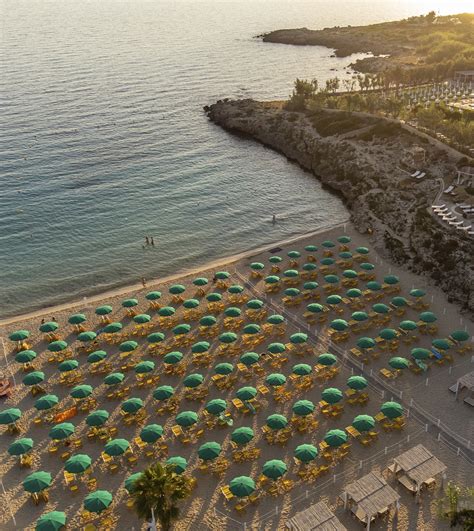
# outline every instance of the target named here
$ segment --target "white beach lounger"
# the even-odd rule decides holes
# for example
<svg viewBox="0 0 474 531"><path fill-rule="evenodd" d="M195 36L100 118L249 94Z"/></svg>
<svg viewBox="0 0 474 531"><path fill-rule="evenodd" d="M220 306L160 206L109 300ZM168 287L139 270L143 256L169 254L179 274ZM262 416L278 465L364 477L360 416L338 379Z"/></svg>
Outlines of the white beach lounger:
<svg viewBox="0 0 474 531"><path fill-rule="evenodd" d="M443 193L447 194L451 192L454 188L454 186L450 185L452 186L449 186L446 190L445 189Z"/></svg>
<svg viewBox="0 0 474 531"><path fill-rule="evenodd" d="M437 213L445 213L449 212L449 209L447 208L438 208L433 210Z"/></svg>
<svg viewBox="0 0 474 531"><path fill-rule="evenodd" d="M450 225L458 226L464 223L462 222L464 221L457 221L455 222L450 222Z"/></svg>
<svg viewBox="0 0 474 531"><path fill-rule="evenodd" d="M416 171L412 174L411 173L411 177L415 177L414 178L418 176L420 173L420 171L418 170Z"/></svg>
<svg viewBox="0 0 474 531"><path fill-rule="evenodd" d="M470 226L457 226L457 229L465 231L467 231L471 229L472 225L468 225Z"/></svg>
<svg viewBox="0 0 474 531"><path fill-rule="evenodd" d="M442 209L446 207L446 205L444 204L440 205L433 205L431 206L435 209Z"/></svg>
<svg viewBox="0 0 474 531"><path fill-rule="evenodd" d="M422 179L426 174L427 173L422 173L416 177L417 181L419 179Z"/></svg>

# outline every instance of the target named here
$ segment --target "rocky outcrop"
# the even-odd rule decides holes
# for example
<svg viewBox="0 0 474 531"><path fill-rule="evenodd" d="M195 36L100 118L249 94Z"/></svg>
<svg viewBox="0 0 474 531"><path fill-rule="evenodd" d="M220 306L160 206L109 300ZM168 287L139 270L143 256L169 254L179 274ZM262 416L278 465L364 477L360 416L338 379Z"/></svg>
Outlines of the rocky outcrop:
<svg viewBox="0 0 474 531"><path fill-rule="evenodd" d="M251 100L230 101L224 100L205 108L210 119L224 128L240 135L246 135L280 152L317 176L321 182L341 197L349 208L354 225L360 231L371 235L372 241L378 250L394 261L430 278L444 290L452 301L458 302L465 311L474 314L473 286L472 241L467 235L441 225L432 216L429 209L439 190L438 176L454 174L457 162L444 151L393 123L377 118L326 110L312 113L285 111L281 104L258 102ZM420 182L410 178L403 161L409 151L418 143L426 152L426 162L423 168L430 177Z"/></svg>

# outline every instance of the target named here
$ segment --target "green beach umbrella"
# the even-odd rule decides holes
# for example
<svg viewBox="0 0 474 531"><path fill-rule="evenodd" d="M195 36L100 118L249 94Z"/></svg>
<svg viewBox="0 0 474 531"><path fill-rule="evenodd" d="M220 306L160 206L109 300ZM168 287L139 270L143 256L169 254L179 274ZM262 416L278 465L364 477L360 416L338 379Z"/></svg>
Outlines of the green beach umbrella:
<svg viewBox="0 0 474 531"><path fill-rule="evenodd" d="M239 476L232 479L229 484L229 489L232 494L240 498L248 497L255 491L256 487L255 483L253 479L247 476Z"/></svg>
<svg viewBox="0 0 474 531"><path fill-rule="evenodd" d="M193 284L200 287L204 286L208 284L208 279L204 277L199 277L194 280L193 279Z"/></svg>
<svg viewBox="0 0 474 531"><path fill-rule="evenodd" d="M185 290L186 289L184 285L178 284L174 284L176 285L172 285L169 289L169 293L176 295L182 294Z"/></svg>
<svg viewBox="0 0 474 531"><path fill-rule="evenodd" d="M176 310L171 306L164 306L158 310L158 315L162 317L169 317L175 314Z"/></svg>
<svg viewBox="0 0 474 531"><path fill-rule="evenodd" d="M320 263L324 266L329 266L334 264L335 262L334 258L326 257L322 259L321 258Z"/></svg>
<svg viewBox="0 0 474 531"><path fill-rule="evenodd" d="M125 400L121 405L121 410L127 413L129 413L133 414L137 412L144 406L143 400L139 398L135 397Z"/></svg>
<svg viewBox="0 0 474 531"><path fill-rule="evenodd" d="M38 520L35 527L35 531L58 531L65 527L66 523L66 515L64 512L56 511L52 511L43 514Z"/></svg>
<svg viewBox="0 0 474 531"><path fill-rule="evenodd" d="M400 321L399 328L406 331L412 331L417 329L417 324L413 321L409 320L405 320L401 322Z"/></svg>
<svg viewBox="0 0 474 531"><path fill-rule="evenodd" d="M377 303L372 306L373 311L379 314L387 314L390 310L390 308L386 305L382 303Z"/></svg>
<svg viewBox="0 0 474 531"><path fill-rule="evenodd" d="M356 375L352 376L351 376L347 379L347 383L348 387L354 390L361 390L367 387L368 386L368 382L365 377Z"/></svg>
<svg viewBox="0 0 474 531"><path fill-rule="evenodd" d="M288 424L288 420L287 419L284 415L277 414L273 414L269 416L268 416L266 420L266 425L273 430L277 430L285 428Z"/></svg>
<svg viewBox="0 0 474 531"><path fill-rule="evenodd" d="M330 327L335 330L338 331L343 331L347 329L348 327L348 322L342 319L335 319L330 323Z"/></svg>
<svg viewBox="0 0 474 531"><path fill-rule="evenodd" d="M226 315L226 317L231 317L233 318L238 317L241 315L241 311L239 308L235 307L229 307L224 311L224 315Z"/></svg>
<svg viewBox="0 0 474 531"><path fill-rule="evenodd" d="M250 366L258 362L260 358L259 354L255 352L247 352L242 355L239 360L241 362L246 366Z"/></svg>
<svg viewBox="0 0 474 531"><path fill-rule="evenodd" d="M87 360L87 362L92 364L101 362L102 361L107 357L107 353L106 352L102 350L97 350L99 351L95 351L88 355Z"/></svg>
<svg viewBox="0 0 474 531"><path fill-rule="evenodd" d="M148 293L145 296L146 299L152 301L158 300L160 299L162 294L161 293L160 291L152 291Z"/></svg>
<svg viewBox="0 0 474 531"><path fill-rule="evenodd" d="M18 352L15 357L15 361L19 363L31 363L37 356L36 352L32 350L24 350L19 352Z"/></svg>
<svg viewBox="0 0 474 531"><path fill-rule="evenodd" d="M52 321L48 322L46 322L40 325L39 330L44 333L51 333L55 331L59 328L59 326L56 322Z"/></svg>
<svg viewBox="0 0 474 531"><path fill-rule="evenodd" d="M280 256L272 256L269 258L269 262L274 264L279 263L283 260L282 259Z"/></svg>
<svg viewBox="0 0 474 531"><path fill-rule="evenodd" d="M325 240L327 241L323 241L321 245L326 248L331 248L335 247L335 243L329 240Z"/></svg>
<svg viewBox="0 0 474 531"><path fill-rule="evenodd" d="M334 429L328 431L324 437L324 441L331 447L335 448L340 446L347 442L348 438L347 433L342 430L338 429Z"/></svg>
<svg viewBox="0 0 474 531"><path fill-rule="evenodd" d="M78 341L85 342L89 342L94 340L95 338L96 340L97 334L93 331L87 331L79 334L78 333L77 339Z"/></svg>
<svg viewBox="0 0 474 531"><path fill-rule="evenodd" d="M320 313L322 312L324 308L321 304L317 303L312 303L308 305L307 306L307 310L312 313Z"/></svg>
<svg viewBox="0 0 474 531"><path fill-rule="evenodd" d="M404 297L398 296L397 297L393 297L391 300L391 304L394 306L399 307L403 307L407 305L407 301Z"/></svg>
<svg viewBox="0 0 474 531"><path fill-rule="evenodd" d="M342 244L346 244L351 242L351 238L349 236L345 235L344 235L337 238L337 241Z"/></svg>
<svg viewBox="0 0 474 531"><path fill-rule="evenodd" d="M264 264L259 262L254 262L250 264L250 268L257 271L262 270L265 268Z"/></svg>
<svg viewBox="0 0 474 531"><path fill-rule="evenodd" d="M235 333L231 332L226 332L219 335L219 341L222 343L229 344L234 342L237 341L238 337Z"/></svg>
<svg viewBox="0 0 474 531"><path fill-rule="evenodd" d="M327 366L331 366L337 363L337 358L335 355L328 353L324 353L320 355L319 355L317 359L317 363L320 365Z"/></svg>
<svg viewBox="0 0 474 531"><path fill-rule="evenodd" d="M281 460L274 459L268 461L264 463L262 470L263 475L271 479L275 480L283 476L287 471L287 465Z"/></svg>
<svg viewBox="0 0 474 531"><path fill-rule="evenodd" d="M302 268L305 271L313 271L317 269L317 265L313 263L305 263Z"/></svg>
<svg viewBox="0 0 474 531"><path fill-rule="evenodd" d="M350 288L346 293L347 297L352 298L357 298L362 296L362 291L356 288Z"/></svg>
<svg viewBox="0 0 474 531"><path fill-rule="evenodd" d="M85 454L76 454L69 458L65 463L64 469L68 472L74 474L79 474L85 472L91 466L92 462L91 458Z"/></svg>
<svg viewBox="0 0 474 531"><path fill-rule="evenodd" d="M467 341L470 337L470 336L466 331L462 330L456 330L451 333L451 337L456 341L461 342Z"/></svg>
<svg viewBox="0 0 474 531"><path fill-rule="evenodd" d="M271 374L270 374L266 377L265 382L269 385L276 387L284 385L286 382L286 378L283 374L279 373L273 373Z"/></svg>
<svg viewBox="0 0 474 531"><path fill-rule="evenodd" d="M108 375L104 378L104 383L107 385L115 385L119 384L124 380L125 376L123 373L119 372L115 372Z"/></svg>
<svg viewBox="0 0 474 531"><path fill-rule="evenodd" d="M318 250L317 246L313 245L310 244L310 245L305 246L305 251L310 252L316 252Z"/></svg>
<svg viewBox="0 0 474 531"><path fill-rule="evenodd" d="M361 246L356 248L356 252L360 254L364 254L365 255L369 253L369 249L367 247L363 247Z"/></svg>
<svg viewBox="0 0 474 531"><path fill-rule="evenodd" d="M75 430L75 426L72 423L66 422L55 425L51 428L49 434L50 438L54 440L62 440L67 438L73 434Z"/></svg>
<svg viewBox="0 0 474 531"><path fill-rule="evenodd" d="M207 404L206 403L205 410L214 415L218 415L224 412L227 408L227 404L225 400L221 399L216 399L210 400Z"/></svg>
<svg viewBox="0 0 474 531"><path fill-rule="evenodd" d="M176 416L176 423L180 426L184 427L188 427L198 422L198 416L196 412L190 411L183 411Z"/></svg>
<svg viewBox="0 0 474 531"><path fill-rule="evenodd" d="M242 331L243 334L252 335L257 334L261 332L261 328L258 324L252 323L245 326Z"/></svg>
<svg viewBox="0 0 474 531"><path fill-rule="evenodd" d="M368 415L363 414L355 417L352 423L352 426L361 432L366 432L371 430L375 427L375 422L374 418Z"/></svg>
<svg viewBox="0 0 474 531"><path fill-rule="evenodd" d="M287 253L288 257L295 259L300 257L301 255L301 253L295 250L292 250Z"/></svg>
<svg viewBox="0 0 474 531"><path fill-rule="evenodd" d="M41 397L36 400L34 406L37 410L48 410L52 408L58 404L59 403L59 399L56 395L52 394L48 394Z"/></svg>
<svg viewBox="0 0 474 531"><path fill-rule="evenodd" d="M138 472L138 473L133 474L126 479L124 485L126 489L129 493L133 493L135 489L135 482L141 477L143 473L142 472Z"/></svg>
<svg viewBox="0 0 474 531"><path fill-rule="evenodd" d="M48 350L52 352L59 352L65 350L68 346L67 342L63 341L64 340L59 340L57 341L51 342L48 346Z"/></svg>
<svg viewBox="0 0 474 531"><path fill-rule="evenodd" d="M112 306L108 305L104 305L97 307L95 310L95 314L101 316L107 315L111 313L112 313L113 309Z"/></svg>
<svg viewBox="0 0 474 531"><path fill-rule="evenodd" d="M352 258L352 253L347 251L346 251L339 253L339 257L344 260L348 260Z"/></svg>
<svg viewBox="0 0 474 531"><path fill-rule="evenodd" d="M151 316L147 314L139 314L133 317L133 321L138 324L145 324L151 321Z"/></svg>
<svg viewBox="0 0 474 531"><path fill-rule="evenodd" d="M354 321L361 322L365 321L368 319L368 315L366 312L360 311L355 311L357 312L353 312L351 316Z"/></svg>
<svg viewBox="0 0 474 531"><path fill-rule="evenodd" d="M275 284L279 282L280 281L280 277L275 275L270 275L266 277L265 276L264 282L267 284Z"/></svg>
<svg viewBox="0 0 474 531"><path fill-rule="evenodd" d="M160 332L156 332L149 334L146 339L147 339L147 342L151 344L156 344L162 342L165 338L165 334L164 334Z"/></svg>
<svg viewBox="0 0 474 531"><path fill-rule="evenodd" d="M254 399L257 394L257 390L253 387L249 386L245 386L237 390L236 394L237 398L244 401Z"/></svg>
<svg viewBox="0 0 474 531"><path fill-rule="evenodd" d="M392 357L389 361L388 363L391 368L396 369L405 369L409 367L409 362L406 358L400 357Z"/></svg>
<svg viewBox="0 0 474 531"><path fill-rule="evenodd" d="M231 435L231 440L239 445L243 445L248 443L252 440L254 436L254 432L252 428L248 427L241 427L234 430Z"/></svg>
<svg viewBox="0 0 474 531"><path fill-rule="evenodd" d="M105 490L98 490L88 494L84 500L84 506L86 510L92 513L100 513L109 507L112 502L113 497L111 493Z"/></svg>
<svg viewBox="0 0 474 531"><path fill-rule="evenodd" d="M309 415L313 413L315 409L315 405L311 401L307 400L299 400L293 404L292 409L293 413L294 413L299 416L305 416Z"/></svg>
<svg viewBox="0 0 474 531"><path fill-rule="evenodd" d="M291 343L296 344L302 344L306 343L308 339L308 335L304 333L299 332L299 333L292 334L289 339Z"/></svg>
<svg viewBox="0 0 474 531"><path fill-rule="evenodd" d="M267 349L270 353L274 354L278 354L283 353L286 349L285 345L281 343L272 343L268 345Z"/></svg>
<svg viewBox="0 0 474 531"><path fill-rule="evenodd" d="M198 455L200 459L207 461L215 459L220 455L221 451L221 445L216 442L208 442L201 445L198 450Z"/></svg>
<svg viewBox="0 0 474 531"><path fill-rule="evenodd" d="M397 276L393 275L389 275L384 277L384 283L390 285L395 285L399 283L399 279Z"/></svg>
<svg viewBox="0 0 474 531"><path fill-rule="evenodd" d="M215 277L219 280L225 280L229 278L230 277L230 273L226 271L219 271L215 273Z"/></svg>
<svg viewBox="0 0 474 531"><path fill-rule="evenodd" d="M341 303L342 303L342 297L338 295L334 294L330 295L329 295L326 300L327 304L333 305L337 305Z"/></svg>
<svg viewBox="0 0 474 531"><path fill-rule="evenodd" d="M135 350L138 346L138 342L131 340L127 340L129 341L122 342L119 346L119 350L122 352L131 352Z"/></svg>
<svg viewBox="0 0 474 531"><path fill-rule="evenodd" d="M201 302L197 299L192 298L190 299L186 299L183 303L183 307L187 309L194 309L198 307L200 303Z"/></svg>
<svg viewBox="0 0 474 531"><path fill-rule="evenodd" d="M337 284L339 281L339 277L336 275L329 274L331 275L329 275L324 276L325 283L326 282L330 284Z"/></svg>
<svg viewBox="0 0 474 531"><path fill-rule="evenodd" d="M187 461L184 457L178 456L174 456L167 459L166 464L170 465L172 466L175 473L179 474L183 473L186 469L187 465Z"/></svg>
<svg viewBox="0 0 474 531"><path fill-rule="evenodd" d="M446 350L450 349L451 346L448 340L444 339L434 339L432 342L433 347L440 350Z"/></svg>
<svg viewBox="0 0 474 531"><path fill-rule="evenodd" d="M292 367L292 372L297 375L300 376L304 376L308 375L312 373L312 369L311 365L305 364L297 364Z"/></svg>
<svg viewBox="0 0 474 531"><path fill-rule="evenodd" d="M372 291L378 291L382 289L382 287L380 283L375 281L369 281L367 284L367 288Z"/></svg>
<svg viewBox="0 0 474 531"><path fill-rule="evenodd" d="M356 344L359 348L366 349L372 348L375 347L376 343L375 342L372 338L368 337L362 337L357 340Z"/></svg>
<svg viewBox="0 0 474 531"><path fill-rule="evenodd" d="M428 312L422 312L419 317L421 321L422 321L425 323L432 323L436 321L438 319L437 318L433 312L432 312L426 311Z"/></svg>
<svg viewBox="0 0 474 531"><path fill-rule="evenodd" d="M218 302L222 300L222 296L221 294L216 292L212 292L207 295L206 298L208 302Z"/></svg>
<svg viewBox="0 0 474 531"><path fill-rule="evenodd" d="M283 323L286 321L285 320L284 316L278 314L275 314L268 316L267 320L266 318L267 323L274 325L278 325Z"/></svg>
<svg viewBox="0 0 474 531"><path fill-rule="evenodd" d="M227 375L231 374L234 370L234 368L233 364L229 363L218 363L214 368L214 372L217 374L223 375Z"/></svg>
<svg viewBox="0 0 474 531"><path fill-rule="evenodd" d="M133 298L129 298L131 299L126 299L122 301L122 307L129 308L130 308L134 307L138 305L138 300Z"/></svg>
<svg viewBox="0 0 474 531"><path fill-rule="evenodd" d="M179 324L172 329L172 332L176 335L184 335L190 332L191 331L191 327L190 325L185 323L180 323L182 324Z"/></svg>
<svg viewBox="0 0 474 531"><path fill-rule="evenodd" d="M104 327L103 330L104 333L111 334L116 333L121 331L123 327L122 323L118 322L112 322Z"/></svg>
<svg viewBox="0 0 474 531"><path fill-rule="evenodd" d="M354 279L358 277L358 275L356 271L352 270L344 270L342 274L345 278L352 279Z"/></svg>
<svg viewBox="0 0 474 531"><path fill-rule="evenodd" d="M183 385L188 388L195 388L202 384L204 380L204 376L202 374L196 373L192 373L185 377L183 381Z"/></svg>
<svg viewBox="0 0 474 531"><path fill-rule="evenodd" d="M70 393L71 397L75 398L76 399L83 399L91 395L93 391L93 389L91 385L83 384L76 386L72 389Z"/></svg>
<svg viewBox="0 0 474 531"><path fill-rule="evenodd" d="M88 415L86 418L86 423L88 426L95 427L101 426L106 423L109 418L109 412L105 410L96 410Z"/></svg>
<svg viewBox="0 0 474 531"><path fill-rule="evenodd" d="M285 296L294 297L298 296L302 292L298 289L296 288L288 288L284 290L284 294Z"/></svg>
<svg viewBox="0 0 474 531"><path fill-rule="evenodd" d="M23 487L26 492L35 493L41 492L50 486L52 482L52 475L48 472L43 471L39 471L33 473L29 475L24 479L22 483Z"/></svg>
<svg viewBox="0 0 474 531"><path fill-rule="evenodd" d="M394 419L399 417L403 415L403 407L398 403L391 401L387 402L385 402L381 407L381 411L386 417L390 419Z"/></svg>
<svg viewBox="0 0 474 531"><path fill-rule="evenodd" d="M360 264L360 268L366 271L371 271L375 269L375 265L371 263L365 262Z"/></svg>
<svg viewBox="0 0 474 531"><path fill-rule="evenodd" d="M163 385L156 388L153 392L153 397L157 400L166 400L173 396L174 394L174 388L171 386L167 385Z"/></svg>
<svg viewBox="0 0 474 531"><path fill-rule="evenodd" d="M8 449L8 453L13 456L17 456L22 455L30 451L33 447L33 439L29 438L22 438L15 441L10 445Z"/></svg>
<svg viewBox="0 0 474 531"><path fill-rule="evenodd" d="M210 347L211 346L209 342L205 341L201 341L192 345L191 350L192 353L203 353L208 351Z"/></svg>
<svg viewBox="0 0 474 531"><path fill-rule="evenodd" d="M142 428L140 435L141 441L152 444L162 437L164 431L162 426L157 424L151 424Z"/></svg>
<svg viewBox="0 0 474 531"><path fill-rule="evenodd" d="M125 439L116 438L111 440L105 445L104 450L105 453L110 456L118 456L124 454L130 446L129 442Z"/></svg>
<svg viewBox="0 0 474 531"><path fill-rule="evenodd" d="M379 334L380 337L386 340L392 340L396 338L398 334L397 334L396 330L389 328L385 328L380 331Z"/></svg>
<svg viewBox="0 0 474 531"><path fill-rule="evenodd" d="M251 299L246 304L249 309L258 310L264 307L264 302L258 299Z"/></svg>
<svg viewBox="0 0 474 531"><path fill-rule="evenodd" d="M342 391L337 388L327 388L323 390L321 395L323 400L329 404L335 404L341 401L343 397L343 395Z"/></svg>
<svg viewBox="0 0 474 531"><path fill-rule="evenodd" d="M135 373L140 374L148 373L153 371L155 368L155 364L153 361L147 360L145 361L139 362L134 368Z"/></svg>
<svg viewBox="0 0 474 531"><path fill-rule="evenodd" d="M410 291L410 295L415 298L420 298L424 296L426 294L424 290L416 288Z"/></svg>
<svg viewBox="0 0 474 531"><path fill-rule="evenodd" d="M22 413L21 413L20 409L16 408L10 408L0 412L0 425L6 425L11 424L17 421L21 418Z"/></svg>
<svg viewBox="0 0 474 531"><path fill-rule="evenodd" d="M304 463L307 463L315 460L318 455L318 448L311 444L302 444L295 448L294 454L297 459Z"/></svg>
<svg viewBox="0 0 474 531"><path fill-rule="evenodd" d="M412 357L418 360L425 360L429 358L431 354L429 350L424 348L416 347L411 350L411 353Z"/></svg>
<svg viewBox="0 0 474 531"><path fill-rule="evenodd" d="M70 316L68 320L69 324L77 325L81 324L86 321L86 317L84 314L80 313L79 314L75 314L71 316Z"/></svg>
<svg viewBox="0 0 474 531"><path fill-rule="evenodd" d="M35 371L30 373L23 378L23 384L27 386L31 386L36 385L44 381L45 377L44 373L40 371Z"/></svg>

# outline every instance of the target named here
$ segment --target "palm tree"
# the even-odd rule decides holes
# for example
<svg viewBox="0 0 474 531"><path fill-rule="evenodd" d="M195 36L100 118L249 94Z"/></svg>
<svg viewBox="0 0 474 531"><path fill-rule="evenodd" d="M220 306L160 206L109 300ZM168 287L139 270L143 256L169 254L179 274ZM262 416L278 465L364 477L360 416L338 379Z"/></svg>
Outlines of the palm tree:
<svg viewBox="0 0 474 531"><path fill-rule="evenodd" d="M139 517L148 520L156 517L160 523L163 531L168 531L171 527L172 522L178 518L179 514L178 502L188 497L191 492L191 478L183 474L177 474L174 470L174 465L164 465L160 463L155 463L143 471L142 475L134 482L132 494L134 509Z"/></svg>

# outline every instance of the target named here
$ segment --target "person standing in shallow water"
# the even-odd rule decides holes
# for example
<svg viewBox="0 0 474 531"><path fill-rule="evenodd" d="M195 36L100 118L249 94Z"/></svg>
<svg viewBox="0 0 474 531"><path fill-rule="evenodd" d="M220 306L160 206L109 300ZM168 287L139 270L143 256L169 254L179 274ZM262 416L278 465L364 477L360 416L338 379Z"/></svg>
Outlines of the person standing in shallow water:
<svg viewBox="0 0 474 531"><path fill-rule="evenodd" d="M141 279L141 280L143 287L146 288L146 280L143 276Z"/></svg>
<svg viewBox="0 0 474 531"><path fill-rule="evenodd" d="M156 245L154 244L154 240L152 236L150 242L152 246Z"/></svg>
<svg viewBox="0 0 474 531"><path fill-rule="evenodd" d="M272 219L272 224L276 224L276 216L274 213Z"/></svg>
<svg viewBox="0 0 474 531"><path fill-rule="evenodd" d="M149 245L150 244L148 236L145 236L145 241L146 245Z"/></svg>

